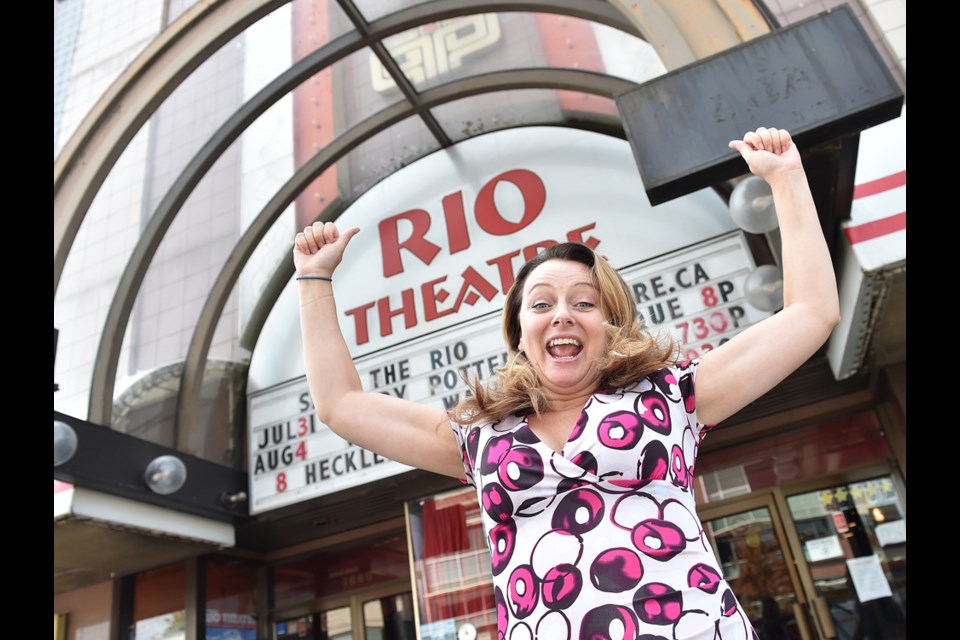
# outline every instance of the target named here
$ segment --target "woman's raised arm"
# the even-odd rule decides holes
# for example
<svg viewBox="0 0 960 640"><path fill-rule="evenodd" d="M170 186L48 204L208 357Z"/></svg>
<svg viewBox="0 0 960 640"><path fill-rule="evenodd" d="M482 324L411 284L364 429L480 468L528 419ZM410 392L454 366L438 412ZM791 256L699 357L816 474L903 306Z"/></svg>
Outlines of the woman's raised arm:
<svg viewBox="0 0 960 640"><path fill-rule="evenodd" d="M704 355L698 368L696 390L698 417L704 424L716 424L736 412L768 391L807 361L826 341L840 319L836 277L798 149L786 129L760 128L729 144L739 152L753 173L766 181L771 187L781 235L784 307L780 311L748 328L723 345Z"/></svg>
<svg viewBox="0 0 960 640"><path fill-rule="evenodd" d="M465 475L454 436L444 409L364 390L340 327L331 280L347 246L359 228L350 228L341 233L334 223L315 222L296 235L293 251L300 305L300 320L307 382L319 419L337 434L354 444L404 464L459 478Z"/></svg>

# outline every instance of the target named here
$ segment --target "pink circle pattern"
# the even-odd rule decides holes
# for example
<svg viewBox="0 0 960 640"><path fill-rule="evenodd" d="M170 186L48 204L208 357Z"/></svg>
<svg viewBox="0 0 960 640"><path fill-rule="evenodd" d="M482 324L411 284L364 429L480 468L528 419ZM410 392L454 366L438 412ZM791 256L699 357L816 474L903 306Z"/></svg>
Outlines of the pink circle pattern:
<svg viewBox="0 0 960 640"><path fill-rule="evenodd" d="M719 567L695 509L693 476L697 450L710 427L697 421L694 388L697 360L661 370L624 389L594 393L585 405L562 451L556 453L536 437L521 414L471 427L453 424L469 484L477 489L491 560L498 624L498 640L538 638L541 627L563 635L539 640L757 640L755 633Z"/></svg>

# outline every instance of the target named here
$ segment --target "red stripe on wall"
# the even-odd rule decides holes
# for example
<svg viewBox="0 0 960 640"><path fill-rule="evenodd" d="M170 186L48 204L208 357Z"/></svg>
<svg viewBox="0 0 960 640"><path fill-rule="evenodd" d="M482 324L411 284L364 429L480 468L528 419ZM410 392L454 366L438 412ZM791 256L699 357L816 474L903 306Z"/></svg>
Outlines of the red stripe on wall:
<svg viewBox="0 0 960 640"><path fill-rule="evenodd" d="M541 13L535 16L547 65L551 67L572 68L587 71L605 72L605 68L599 46L590 23L576 18ZM590 94L570 91L556 90L556 94L562 111L579 112L588 112L613 115L618 113L614 102L610 99Z"/></svg>
<svg viewBox="0 0 960 640"><path fill-rule="evenodd" d="M903 212L895 215L859 225L849 227L845 229L845 234L851 244L854 244L875 238L905 229L906 223L906 213Z"/></svg>
<svg viewBox="0 0 960 640"><path fill-rule="evenodd" d="M890 190L901 186L905 186L906 182L906 170L875 180L854 186L853 200Z"/></svg>
<svg viewBox="0 0 960 640"><path fill-rule="evenodd" d="M295 169L299 169L336 138L335 109L342 107L343 101L335 101L332 71L330 66L318 72L293 90L293 145ZM310 0L296 0L291 2L292 48L293 59L298 62L330 40L329 17L330 10L327 3ZM339 200L339 188L337 180L338 166L332 165L310 183L295 199L295 231L299 231L318 218L320 214Z"/></svg>

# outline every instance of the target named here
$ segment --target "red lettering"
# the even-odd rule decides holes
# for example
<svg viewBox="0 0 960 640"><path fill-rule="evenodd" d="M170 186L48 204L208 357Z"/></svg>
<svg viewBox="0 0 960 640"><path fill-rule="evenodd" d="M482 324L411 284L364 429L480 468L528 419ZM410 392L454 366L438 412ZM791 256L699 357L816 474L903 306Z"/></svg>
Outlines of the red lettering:
<svg viewBox="0 0 960 640"><path fill-rule="evenodd" d="M375 302L371 302L364 305L345 311L345 315L354 317L356 340L358 345L363 344L369 341L369 335L367 317L367 311L374 306Z"/></svg>
<svg viewBox="0 0 960 640"><path fill-rule="evenodd" d="M487 261L488 265L497 267L501 285L501 292L506 294L513 283L515 279L512 260L521 253L517 250L497 257Z"/></svg>
<svg viewBox="0 0 960 640"><path fill-rule="evenodd" d="M725 332L728 328L728 322L725 314L719 311L715 311L710 314L710 325L714 332L719 333Z"/></svg>
<svg viewBox="0 0 960 640"><path fill-rule="evenodd" d="M703 339L709 335L709 329L704 318L699 316L693 318L692 321L694 329L694 335L696 339Z"/></svg>
<svg viewBox="0 0 960 640"><path fill-rule="evenodd" d="M592 235L586 239L583 238L583 233L595 228L596 222L582 227L577 228L567 233L567 240L571 242L576 242L585 245L594 251L601 241Z"/></svg>
<svg viewBox="0 0 960 640"><path fill-rule="evenodd" d="M463 273L463 284L453 308L454 311L458 310L464 301L471 306L476 304L481 294L488 302L497 294L497 290L472 267L468 267Z"/></svg>
<svg viewBox="0 0 960 640"><path fill-rule="evenodd" d="M541 251L558 244L556 241L550 240L545 240L525 247L523 251L524 260L528 261L536 257Z"/></svg>
<svg viewBox="0 0 960 640"><path fill-rule="evenodd" d="M429 265L442 248L423 238L431 224L431 218L427 211L420 209L413 209L382 220L379 225L384 276L389 277L403 272L400 250L405 249L411 252L425 264ZM400 243L398 224L400 219L407 219L413 226L412 232L409 238Z"/></svg>
<svg viewBox="0 0 960 640"><path fill-rule="evenodd" d="M435 285L446 280L446 276L427 282L421 285L421 294L423 299L424 315L426 321L430 321L454 312L456 308L452 308L442 311L438 311L436 305L438 301L442 303L449 297L449 292L444 289L435 290Z"/></svg>
<svg viewBox="0 0 960 640"><path fill-rule="evenodd" d="M411 289L406 289L401 292L402 301L400 308L393 310L389 308L389 297L384 297L377 301L380 324L380 334L383 338L393 333L392 323L392 317L403 314L405 322L405 328L409 329L417 324L416 312L415 308L413 290Z"/></svg>
<svg viewBox="0 0 960 640"><path fill-rule="evenodd" d="M531 170L516 169L502 173L483 186L477 196L475 207L476 220L481 228L492 235L509 235L526 227L542 212L546 198L545 186L540 178ZM494 197L495 189L501 181L511 182L521 191L524 203L524 211L520 221L516 223L504 219L497 208Z"/></svg>
<svg viewBox="0 0 960 640"><path fill-rule="evenodd" d="M447 283L447 275L427 281L418 286L400 291L401 301L398 309L391 308L391 297L384 297L346 311L346 316L353 318L357 345L366 344L370 339L370 308L377 307L376 317L380 324L379 336L384 337L392 335L394 331L392 324L394 317L403 315L406 330L415 327L419 322L418 307L422 310L422 318L428 322L458 312L463 304L476 305L482 298L489 302L501 292L505 294L514 282L514 259L522 255L526 259L532 258L540 251L557 243L551 239L546 239L487 260L485 264L494 268L500 279L500 290L471 265L461 273L461 281L455 302L448 309L437 308L451 297L450 291L442 285ZM579 241L595 249L601 242L592 236L584 239L584 233L595 227L595 222L568 232L565 236L572 241ZM686 323L680 323L677 328L685 333L687 329ZM418 288L421 300L415 299ZM396 243L395 248L398 253L400 245Z"/></svg>
<svg viewBox="0 0 960 640"><path fill-rule="evenodd" d="M450 255L471 247L464 210L462 192L458 191L443 198L442 203L446 224Z"/></svg>
<svg viewBox="0 0 960 640"><path fill-rule="evenodd" d="M710 307L716 306L719 301L717 295L714 290L713 286L707 286L701 289L701 297L703 301L705 306Z"/></svg>
<svg viewBox="0 0 960 640"><path fill-rule="evenodd" d="M591 224L572 230L566 236L568 241L583 244L594 250L599 245L600 241L592 236L586 239L583 238L583 233L592 229L596 226L596 222ZM528 261L534 258L540 252L558 243L552 240L546 240L535 244L525 247L524 252L524 260Z"/></svg>

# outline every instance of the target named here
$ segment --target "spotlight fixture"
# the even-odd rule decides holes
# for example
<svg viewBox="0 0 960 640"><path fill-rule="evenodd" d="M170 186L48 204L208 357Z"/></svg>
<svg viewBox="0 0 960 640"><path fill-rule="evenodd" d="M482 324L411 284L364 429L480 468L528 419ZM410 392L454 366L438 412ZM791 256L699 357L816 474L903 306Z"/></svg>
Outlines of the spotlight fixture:
<svg viewBox="0 0 960 640"><path fill-rule="evenodd" d="M758 176L752 175L745 178L736 185L732 191L729 201L729 207L732 218L741 229L750 233L759 234L770 232L778 227L778 222L772 196L772 191L768 183Z"/></svg>
<svg viewBox="0 0 960 640"><path fill-rule="evenodd" d="M78 437L73 427L62 421L54 420L54 465L55 467L63 464L70 460L76 452L78 447Z"/></svg>
<svg viewBox="0 0 960 640"><path fill-rule="evenodd" d="M183 487L187 477L187 470L185 465L178 457L171 455L162 455L152 460L145 469L144 479L148 487L157 494L168 495L174 493Z"/></svg>
<svg viewBox="0 0 960 640"><path fill-rule="evenodd" d="M783 274L781 268L775 265L769 264L759 266L748 275L744 284L744 295L747 302L757 309L763 311L777 311L783 307Z"/></svg>
<svg viewBox="0 0 960 640"><path fill-rule="evenodd" d="M231 507L237 505L246 501L248 496L245 491L237 491L235 492L225 492L221 493L220 498L222 504L227 507Z"/></svg>

